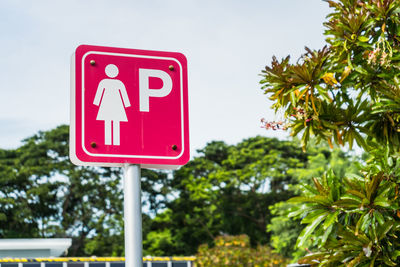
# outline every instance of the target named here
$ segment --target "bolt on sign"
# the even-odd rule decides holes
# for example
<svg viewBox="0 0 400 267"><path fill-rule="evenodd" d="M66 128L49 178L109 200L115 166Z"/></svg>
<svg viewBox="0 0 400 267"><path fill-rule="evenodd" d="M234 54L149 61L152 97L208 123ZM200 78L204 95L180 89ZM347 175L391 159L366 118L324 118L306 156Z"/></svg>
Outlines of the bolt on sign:
<svg viewBox="0 0 400 267"><path fill-rule="evenodd" d="M70 139L70 157L73 163L78 165L121 166L125 164L139 164L143 167L158 168L175 168L185 164L189 159L188 93L187 82L187 62L185 56L180 53L81 45L76 50L72 57L71 70L71 116Z"/></svg>

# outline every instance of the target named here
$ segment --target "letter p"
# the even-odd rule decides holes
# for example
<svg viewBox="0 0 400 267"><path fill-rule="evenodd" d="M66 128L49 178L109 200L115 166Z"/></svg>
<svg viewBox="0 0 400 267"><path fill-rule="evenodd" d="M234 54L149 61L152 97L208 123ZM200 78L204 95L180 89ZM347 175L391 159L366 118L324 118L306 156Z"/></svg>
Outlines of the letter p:
<svg viewBox="0 0 400 267"><path fill-rule="evenodd" d="M139 98L140 104L139 102L141 112L149 112L149 97L165 97L171 92L172 88L172 80L169 74L161 70L151 69L143 69L139 68ZM149 77L153 77L160 78L163 82L163 87L160 89L149 89Z"/></svg>

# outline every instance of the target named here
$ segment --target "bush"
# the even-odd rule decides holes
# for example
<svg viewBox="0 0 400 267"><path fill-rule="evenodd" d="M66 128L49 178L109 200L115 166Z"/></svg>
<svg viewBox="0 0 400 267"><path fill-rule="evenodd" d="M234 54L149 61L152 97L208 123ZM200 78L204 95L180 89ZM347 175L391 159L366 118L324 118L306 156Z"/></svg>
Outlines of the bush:
<svg viewBox="0 0 400 267"><path fill-rule="evenodd" d="M249 236L245 235L240 235L238 236L220 236L214 239L215 246L211 248L206 244L204 244L199 247L196 261L196 266L203 267L213 266L211 267L229 266L233 267L237 266L243 267L248 266L257 267L266 266L264 267L275 266L285 266L288 262L288 260L279 255L272 252L271 248L264 246L259 246L256 248L250 248Z"/></svg>

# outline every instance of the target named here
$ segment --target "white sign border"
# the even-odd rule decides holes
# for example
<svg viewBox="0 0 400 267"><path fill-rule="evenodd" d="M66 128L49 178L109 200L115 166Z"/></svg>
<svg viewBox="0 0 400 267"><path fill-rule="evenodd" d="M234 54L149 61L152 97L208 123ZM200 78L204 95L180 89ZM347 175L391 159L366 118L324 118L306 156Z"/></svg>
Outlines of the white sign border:
<svg viewBox="0 0 400 267"><path fill-rule="evenodd" d="M184 136L185 129L184 112L183 89L183 69L181 64L177 59L170 57L151 56L109 52L96 51L92 50L85 53L82 58L82 77L81 82L82 104L82 112L81 116L82 122L82 149L87 155L95 157L110 157L127 158L150 159L165 159L170 160L179 159L185 151L185 134ZM95 54L115 56L143 58L165 60L171 60L177 63L180 68L180 94L181 116L181 153L177 156L172 157L164 156L133 155L109 154L98 154L87 151L84 145L84 78L84 62L86 57L91 54ZM88 162L82 161L77 158L75 147L76 143L75 138L76 129L75 125L76 121L75 119L76 113L75 109L76 107L76 89L75 85L76 81L75 72L76 71L75 64L76 59L74 53L71 59L71 112L70 110L71 121L70 145L72 149L70 149L70 158L79 165L112 166L121 166L125 163L99 162ZM178 165L170 164L172 165L156 164L143 164L150 167L163 166L169 166L173 168Z"/></svg>

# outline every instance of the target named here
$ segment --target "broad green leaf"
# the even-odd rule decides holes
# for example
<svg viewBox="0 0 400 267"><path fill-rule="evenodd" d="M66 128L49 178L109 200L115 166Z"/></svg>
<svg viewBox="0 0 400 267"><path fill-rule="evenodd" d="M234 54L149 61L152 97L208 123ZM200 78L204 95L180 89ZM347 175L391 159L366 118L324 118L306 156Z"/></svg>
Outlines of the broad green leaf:
<svg viewBox="0 0 400 267"><path fill-rule="evenodd" d="M362 192L352 189L350 189L345 192L352 195L353 195L359 198L360 199L366 198L366 197Z"/></svg>
<svg viewBox="0 0 400 267"><path fill-rule="evenodd" d="M346 177L354 179L361 182L364 182L364 177L361 176L356 174L351 173L347 173L346 176Z"/></svg>
<svg viewBox="0 0 400 267"><path fill-rule="evenodd" d="M362 42L368 42L369 38L364 36L358 36L358 40Z"/></svg>
<svg viewBox="0 0 400 267"><path fill-rule="evenodd" d="M383 216L379 211L375 210L374 213L374 215L379 224L382 225L385 223L384 217Z"/></svg>
<svg viewBox="0 0 400 267"><path fill-rule="evenodd" d="M361 204L363 199L362 199L359 197L352 194L345 194L340 198L343 200L352 200L356 202Z"/></svg>
<svg viewBox="0 0 400 267"><path fill-rule="evenodd" d="M325 244L326 242L333 229L333 225L331 225L327 228L323 230L325 230L324 233L321 238L321 242L320 246L326 245Z"/></svg>
<svg viewBox="0 0 400 267"><path fill-rule="evenodd" d="M360 66L357 66L353 69L359 73L364 75L368 75L368 73L365 69Z"/></svg>
<svg viewBox="0 0 400 267"><path fill-rule="evenodd" d="M360 218L359 218L357 222L355 231L355 235L358 236L359 232L359 231L361 228L361 227L365 222L365 220L368 220L369 214L370 213L366 212L365 213L364 212Z"/></svg>
<svg viewBox="0 0 400 267"><path fill-rule="evenodd" d="M323 229L325 230L329 227L332 226L333 223L337 221L337 217L338 217L340 211L336 211L334 212L329 214L325 220L323 225Z"/></svg>
<svg viewBox="0 0 400 267"><path fill-rule="evenodd" d="M301 222L303 224L307 224L312 222L317 218L321 216L323 214L325 214L326 217L329 213L329 212L323 209L319 209L309 213Z"/></svg>
<svg viewBox="0 0 400 267"><path fill-rule="evenodd" d="M381 240L386 237L386 235L393 227L394 223L391 221L386 221L382 226L378 228L377 235L378 233L378 239Z"/></svg>
<svg viewBox="0 0 400 267"><path fill-rule="evenodd" d="M326 218L327 214L328 213L324 213L317 218L310 224L305 227L299 236L296 245L298 247L302 247L306 241L307 240L308 240L310 236L317 226Z"/></svg>

